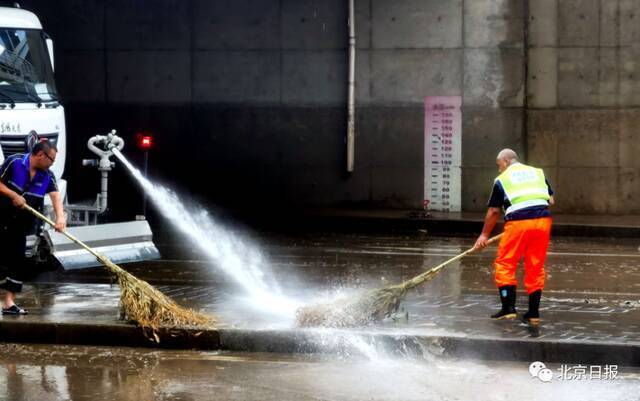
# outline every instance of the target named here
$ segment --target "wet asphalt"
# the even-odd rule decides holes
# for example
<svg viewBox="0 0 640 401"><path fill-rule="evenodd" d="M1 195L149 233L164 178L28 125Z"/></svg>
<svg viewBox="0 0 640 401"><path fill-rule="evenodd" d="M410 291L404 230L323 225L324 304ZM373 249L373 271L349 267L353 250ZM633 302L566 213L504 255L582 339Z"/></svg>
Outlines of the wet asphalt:
<svg viewBox="0 0 640 401"><path fill-rule="evenodd" d="M607 376L602 375L605 366L599 367L600 375L593 374L591 366L586 367L586 375L569 375L565 373L576 365L546 365L554 373L550 383L530 375L528 363L496 363L433 359L421 360L399 359L368 360L360 358L330 358L316 355L312 356L188 351L154 351L138 349L69 346L10 345L0 345L0 400L154 400L165 401L226 400L453 400L546 400L555 399L588 401L593 400L636 400L640 385L640 376L635 369L619 367L615 369L607 368Z"/></svg>
<svg viewBox="0 0 640 401"><path fill-rule="evenodd" d="M0 368L0 399L123 399L193 400L252 399L314 400L405 399L484 399L492 391L491 399L509 399L510 388L518 387L523 399L549 399L560 394L566 399L636 400L640 384L636 369L622 366L619 380L578 380L543 383L529 375L526 364L422 358L367 357L361 353L338 355L241 354L67 346L3 344L0 353L4 369ZM381 287L408 279L467 249L474 243L471 237L434 237L421 232L396 234L298 233L291 235L262 232L241 231L261 250L267 275L289 296L307 300L342 291ZM543 336L640 343L640 241L628 239L554 237L547 261L548 278L543 300ZM520 325L494 325L485 318L499 305L490 270L495 248L453 264L409 297L403 309L407 320L383 322L378 329L407 333L418 331L450 331L470 335L525 336L530 334ZM244 290L212 261L178 235L165 233L156 240L164 260L126 265L127 271L167 291L176 290L171 296L214 309L229 326L260 328L271 326L271 317L234 307ZM45 305L69 303L70 309L81 310L103 301L96 300L97 288L109 288L109 276L101 269L49 273L38 278L37 288L45 288L35 301ZM68 297L55 291L46 293L47 286L71 289ZM117 307L117 292L112 292L107 304ZM526 296L520 291L518 304L523 309ZM63 319L64 307L53 317ZM85 304L78 305L78 290Z"/></svg>

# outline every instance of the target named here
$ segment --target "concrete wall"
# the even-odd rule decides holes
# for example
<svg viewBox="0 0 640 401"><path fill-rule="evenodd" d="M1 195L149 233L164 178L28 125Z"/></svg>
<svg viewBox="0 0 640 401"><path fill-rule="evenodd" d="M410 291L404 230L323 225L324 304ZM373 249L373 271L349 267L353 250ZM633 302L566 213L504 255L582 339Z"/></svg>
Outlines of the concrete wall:
<svg viewBox="0 0 640 401"><path fill-rule="evenodd" d="M640 164L637 152L640 141L640 61L640 0L537 0L530 2L530 37L528 91L528 148L530 161L545 167L559 191L558 206L561 211L574 213L640 213Z"/></svg>
<svg viewBox="0 0 640 401"><path fill-rule="evenodd" d="M635 47L640 32L632 17L640 18L640 0L606 0L356 0L357 54L357 124L355 173L344 175L345 158L347 50L347 1L339 0L67 0L63 2L21 1L24 8L35 11L56 43L58 85L68 110L68 128L74 140L67 168L71 178L78 175L86 136L115 127L129 139L138 129L155 132L158 144L151 157L153 175L212 202L232 205L297 204L355 204L392 207L421 207L423 195L423 98L428 95L463 95L463 209L483 210L495 172L494 158L497 150L508 145L547 169L564 211L611 212L623 210L622 198L637 195L633 185L616 185L636 178L638 166L633 157L633 124L640 114L632 109L640 100ZM130 146L129 155L138 162L141 156ZM595 193L588 184L598 182Z"/></svg>

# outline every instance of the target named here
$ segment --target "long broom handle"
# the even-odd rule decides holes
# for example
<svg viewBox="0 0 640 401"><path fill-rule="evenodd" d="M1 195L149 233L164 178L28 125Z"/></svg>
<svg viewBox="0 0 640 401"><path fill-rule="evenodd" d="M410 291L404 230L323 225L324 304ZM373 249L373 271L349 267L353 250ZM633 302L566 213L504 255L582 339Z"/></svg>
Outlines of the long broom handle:
<svg viewBox="0 0 640 401"><path fill-rule="evenodd" d="M449 264L462 258L475 251L475 248L470 248L462 253L421 274L399 285L404 286L407 290L415 287L423 283L425 279L434 275L439 271ZM497 241L501 238L503 234L501 233L491 238L487 241L487 245L491 244Z"/></svg>
<svg viewBox="0 0 640 401"><path fill-rule="evenodd" d="M72 241L79 245L86 250L92 254L101 262L106 265L107 264L103 261L105 257L94 250L71 234L65 230L59 232L64 235ZM24 208L38 218L42 220L47 223L53 227L55 227L55 223L50 219L27 204L25 204Z"/></svg>

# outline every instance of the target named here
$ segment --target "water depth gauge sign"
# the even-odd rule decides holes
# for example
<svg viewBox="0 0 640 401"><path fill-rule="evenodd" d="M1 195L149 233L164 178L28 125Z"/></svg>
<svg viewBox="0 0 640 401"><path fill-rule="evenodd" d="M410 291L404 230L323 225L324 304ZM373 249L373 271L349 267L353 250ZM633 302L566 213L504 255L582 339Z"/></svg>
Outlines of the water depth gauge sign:
<svg viewBox="0 0 640 401"><path fill-rule="evenodd" d="M425 101L425 170L424 203L427 210L437 211L456 212L461 210L461 96L426 96Z"/></svg>

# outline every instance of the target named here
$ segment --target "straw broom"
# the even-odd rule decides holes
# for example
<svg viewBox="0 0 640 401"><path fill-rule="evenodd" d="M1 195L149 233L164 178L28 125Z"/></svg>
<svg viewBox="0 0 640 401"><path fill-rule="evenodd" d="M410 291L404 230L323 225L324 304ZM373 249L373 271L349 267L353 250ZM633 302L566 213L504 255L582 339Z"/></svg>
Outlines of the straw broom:
<svg viewBox="0 0 640 401"><path fill-rule="evenodd" d="M121 307L125 318L139 325L148 337L151 333L155 341L159 343L158 328L165 328L173 329L188 326L210 326L216 322L215 318L189 309L182 308L171 299L163 294L148 283L135 277L111 261L105 256L97 252L66 231L61 231L62 234L95 256L100 263L117 278L121 294ZM30 206L25 204L25 209L51 226L55 226L54 222Z"/></svg>
<svg viewBox="0 0 640 401"><path fill-rule="evenodd" d="M296 315L297 324L302 327L324 326L329 327L343 327L364 325L381 320L397 311L401 302L410 290L430 280L447 265L473 252L472 248L417 276L402 283L374 290L369 290L352 300L339 299L330 303L303 307L297 310ZM488 240L488 244L497 241L503 234L499 234Z"/></svg>

